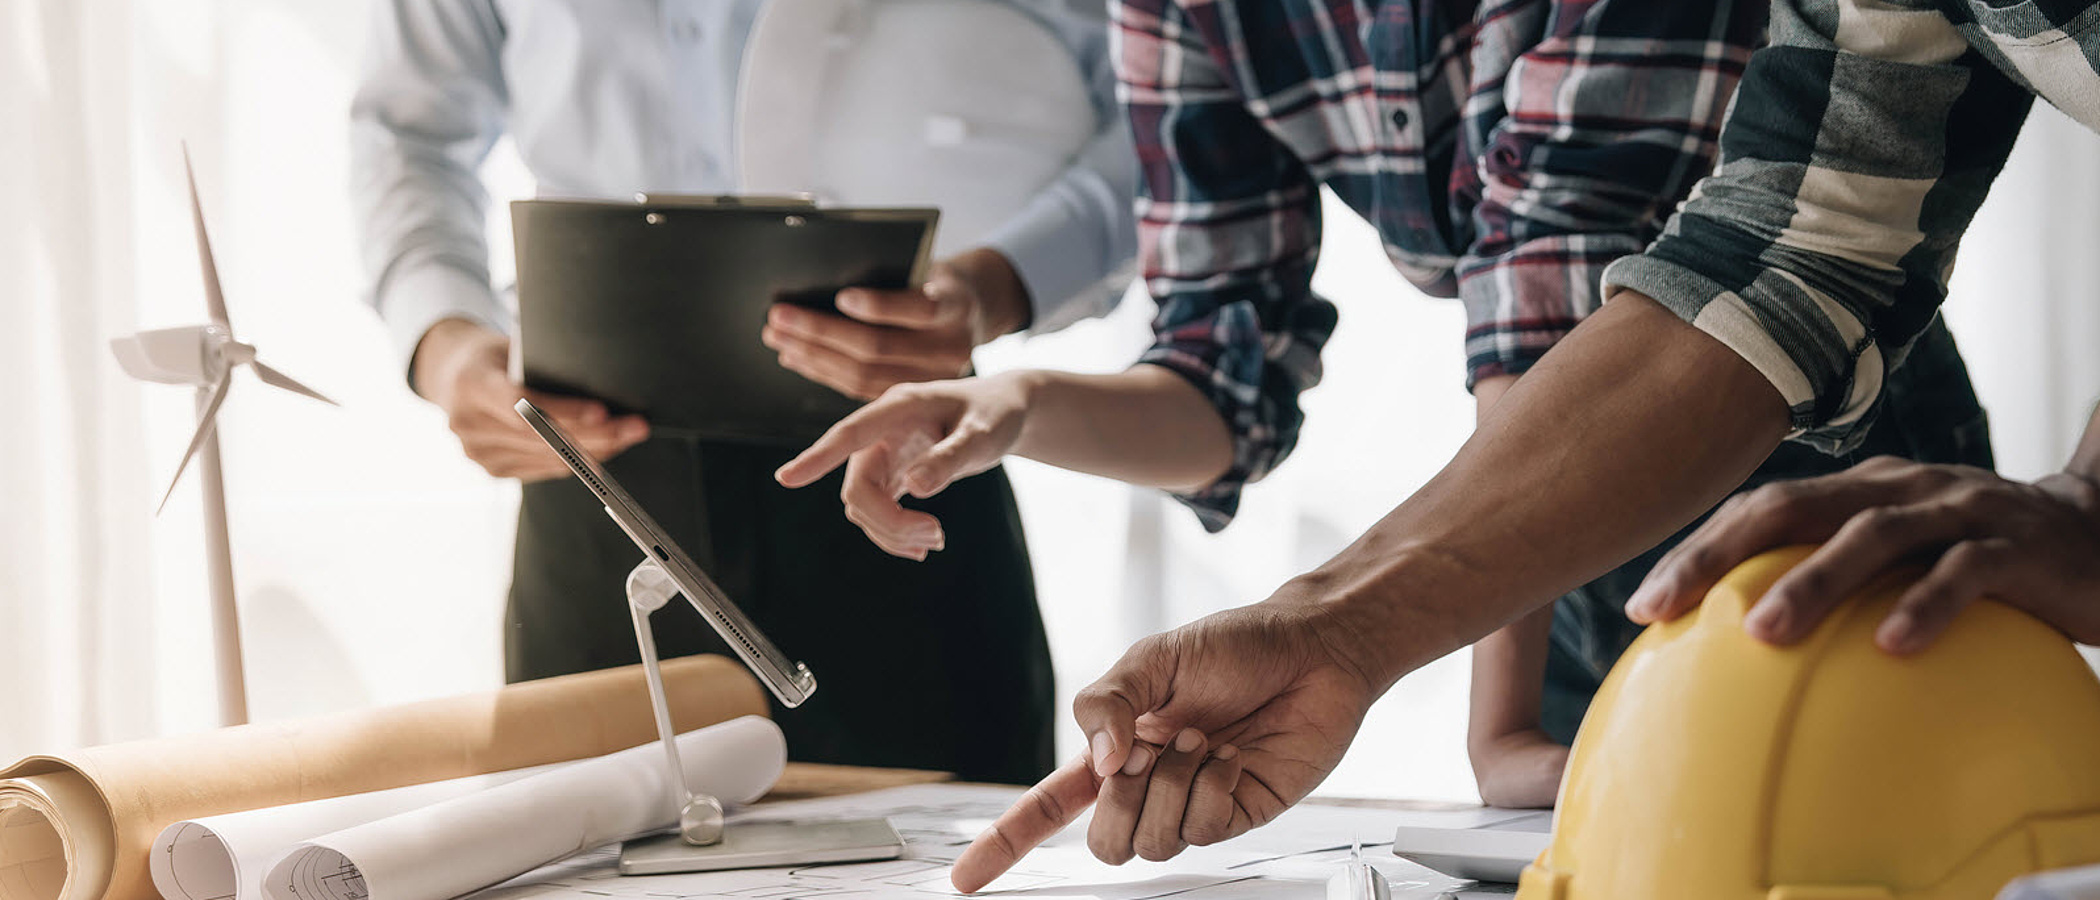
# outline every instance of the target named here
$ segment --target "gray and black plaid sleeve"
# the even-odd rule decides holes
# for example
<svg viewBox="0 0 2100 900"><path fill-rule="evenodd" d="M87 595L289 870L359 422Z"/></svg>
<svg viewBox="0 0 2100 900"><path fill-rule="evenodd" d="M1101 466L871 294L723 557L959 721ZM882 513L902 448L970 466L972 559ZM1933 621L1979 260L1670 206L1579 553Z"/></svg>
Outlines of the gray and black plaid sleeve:
<svg viewBox="0 0 2100 900"><path fill-rule="evenodd" d="M1646 254L1617 261L1604 275L1607 297L1627 289L1646 294L1736 351L1768 378L1791 407L1795 436L1831 453L1854 447L1874 420L1885 378L1939 311L1958 242L2010 151L2031 102L2031 94L1972 47L1949 15L1932 5L1896 0L1774 0L1770 44L1753 55L1722 135L1720 169L1701 183Z"/></svg>

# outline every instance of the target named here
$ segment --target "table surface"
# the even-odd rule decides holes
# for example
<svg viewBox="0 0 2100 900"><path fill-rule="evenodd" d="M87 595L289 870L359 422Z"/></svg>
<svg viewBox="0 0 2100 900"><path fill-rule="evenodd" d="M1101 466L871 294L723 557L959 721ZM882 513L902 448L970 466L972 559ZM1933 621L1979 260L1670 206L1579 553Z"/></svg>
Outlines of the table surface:
<svg viewBox="0 0 2100 900"><path fill-rule="evenodd" d="M795 800L843 795L910 785L950 781L954 776L944 772L904 769L893 769L790 762L781 777L760 802Z"/></svg>

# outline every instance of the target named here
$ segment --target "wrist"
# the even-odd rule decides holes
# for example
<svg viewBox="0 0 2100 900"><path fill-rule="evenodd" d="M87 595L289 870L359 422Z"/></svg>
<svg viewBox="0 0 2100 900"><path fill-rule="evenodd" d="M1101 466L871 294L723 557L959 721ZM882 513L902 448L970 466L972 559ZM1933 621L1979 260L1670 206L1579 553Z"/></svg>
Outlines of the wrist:
<svg viewBox="0 0 2100 900"><path fill-rule="evenodd" d="M1010 260L998 251L985 246L965 251L948 260L947 265L967 282L977 300L977 308L973 317L973 338L978 345L1024 329L1032 322L1032 306L1028 289Z"/></svg>
<svg viewBox="0 0 2100 900"><path fill-rule="evenodd" d="M2053 496L2083 512L2096 526L2100 526L2100 478L2071 469L2049 475L2036 482L2036 486Z"/></svg>
<svg viewBox="0 0 2100 900"><path fill-rule="evenodd" d="M479 324L463 319L443 319L433 325L419 342L411 361L411 387L421 396L442 408L450 410L462 374L470 365L487 357L501 367L507 356L507 338Z"/></svg>
<svg viewBox="0 0 2100 900"><path fill-rule="evenodd" d="M1407 674L1471 641L1459 617L1443 612L1468 584L1480 582L1479 575L1449 556L1417 546L1391 550L1375 547L1375 532L1320 567L1288 582L1271 601L1311 606L1322 623L1327 643L1354 666L1375 691L1381 693ZM1432 597L1445 601L1434 604L1410 601Z"/></svg>
<svg viewBox="0 0 2100 900"><path fill-rule="evenodd" d="M1020 422L1014 449L1015 453L1026 456L1031 437L1030 424L1041 417L1033 415L1040 407L1057 373L1043 370L1029 369L1018 369L980 378L1008 397Z"/></svg>

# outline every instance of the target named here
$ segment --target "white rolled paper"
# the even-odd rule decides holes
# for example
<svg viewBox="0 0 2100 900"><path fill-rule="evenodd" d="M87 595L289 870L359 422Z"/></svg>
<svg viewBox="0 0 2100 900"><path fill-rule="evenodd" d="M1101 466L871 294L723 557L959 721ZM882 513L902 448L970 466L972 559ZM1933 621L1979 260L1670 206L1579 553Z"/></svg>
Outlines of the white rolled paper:
<svg viewBox="0 0 2100 900"><path fill-rule="evenodd" d="M262 892L270 900L448 900L586 850L672 828L683 803L674 797L661 746L652 743L446 800L302 842L268 870ZM785 768L785 743L777 725L765 718L746 716L683 735L677 739L691 789L714 795L726 805L749 803L769 790Z"/></svg>
<svg viewBox="0 0 2100 900"><path fill-rule="evenodd" d="M2100 865L2040 873L2020 878L2009 884L1998 896L1998 900L2100 900Z"/></svg>
<svg viewBox="0 0 2100 900"><path fill-rule="evenodd" d="M299 844L321 836L471 794L559 768L564 764L555 764L177 822L162 831L154 843L150 869L154 885L166 900L263 900L263 881L268 869Z"/></svg>

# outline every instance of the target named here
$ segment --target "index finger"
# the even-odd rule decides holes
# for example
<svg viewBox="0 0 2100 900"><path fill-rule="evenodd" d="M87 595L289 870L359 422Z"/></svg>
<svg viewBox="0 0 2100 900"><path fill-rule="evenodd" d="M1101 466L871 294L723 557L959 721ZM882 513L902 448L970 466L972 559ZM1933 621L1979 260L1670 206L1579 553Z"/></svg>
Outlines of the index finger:
<svg viewBox="0 0 2100 900"><path fill-rule="evenodd" d="M779 483L791 489L809 485L844 463L853 453L884 440L891 428L901 423L906 407L898 403L878 400L852 413L829 428L818 440L776 471L774 476Z"/></svg>
<svg viewBox="0 0 2100 900"><path fill-rule="evenodd" d="M951 870L951 880L956 889L967 894L979 891L1018 862L1032 849L1070 824L1093 803L1099 793L1101 781L1093 772L1089 757L1083 753L1033 787L963 851Z"/></svg>

